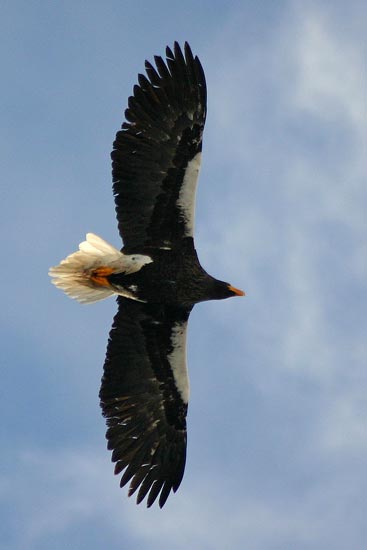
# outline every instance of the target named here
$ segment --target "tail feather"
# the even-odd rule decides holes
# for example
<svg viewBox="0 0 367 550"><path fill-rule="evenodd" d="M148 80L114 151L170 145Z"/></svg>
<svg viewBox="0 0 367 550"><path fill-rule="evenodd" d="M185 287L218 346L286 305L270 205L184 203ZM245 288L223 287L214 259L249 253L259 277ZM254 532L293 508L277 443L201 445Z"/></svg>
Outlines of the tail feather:
<svg viewBox="0 0 367 550"><path fill-rule="evenodd" d="M110 273L132 273L139 270L144 265L152 260L148 256L136 255L130 256L123 253L93 233L87 233L86 240L79 244L79 250L68 256L57 266L50 268L49 274L52 278L52 283L71 297L82 303L93 303L118 293L134 299L131 294L126 291L110 286L106 277Z"/></svg>
<svg viewBox="0 0 367 550"><path fill-rule="evenodd" d="M87 285L85 280L81 278L79 281L75 278L68 280L65 278L60 277L51 281L57 287L64 291L69 297L74 299L83 304L95 303L96 302L114 295L114 290L101 287L92 287Z"/></svg>
<svg viewBox="0 0 367 550"><path fill-rule="evenodd" d="M94 255L95 257L100 256L114 256L118 258L122 256L123 254L113 246L104 240L100 237L92 233L86 233L86 241L83 241L79 246L80 251L90 254Z"/></svg>

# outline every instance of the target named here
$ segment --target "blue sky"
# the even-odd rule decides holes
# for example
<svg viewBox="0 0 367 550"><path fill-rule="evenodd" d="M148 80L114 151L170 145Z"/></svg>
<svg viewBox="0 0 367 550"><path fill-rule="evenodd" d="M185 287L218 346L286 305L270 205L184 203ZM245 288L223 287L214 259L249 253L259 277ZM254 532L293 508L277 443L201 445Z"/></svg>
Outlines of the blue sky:
<svg viewBox="0 0 367 550"><path fill-rule="evenodd" d="M230 1L142 2L122 1L74 2L4 2L1 11L1 71L2 150L1 223L3 258L1 299L2 369L1 400L0 547L9 550L116 549L285 550L363 549L366 541L367 385L366 308L367 304L366 127L365 2ZM188 351L191 388L187 468L182 485L163 510L139 507L120 490L106 449L98 393L107 338L116 307L114 300L83 307L67 298L49 283L47 269L73 250L90 230L119 247L112 196L109 155L114 134L122 123L127 98L145 61L176 41L188 40L203 63L208 82L209 110L197 202L196 245L203 265L210 273L246 290L246 298L198 305L191 316Z"/></svg>

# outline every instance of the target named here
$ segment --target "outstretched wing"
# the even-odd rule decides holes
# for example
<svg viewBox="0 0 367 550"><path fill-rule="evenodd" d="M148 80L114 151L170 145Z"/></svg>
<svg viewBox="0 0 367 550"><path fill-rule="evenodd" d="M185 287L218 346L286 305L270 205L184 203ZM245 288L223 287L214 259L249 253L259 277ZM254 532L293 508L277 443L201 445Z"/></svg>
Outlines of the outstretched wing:
<svg viewBox="0 0 367 550"><path fill-rule="evenodd" d="M194 58L189 45L185 42L184 55L176 41L173 52L167 47L165 64L161 57L155 56L156 69L147 60L145 66L148 79L140 74L125 112L126 120L113 143L112 162L113 186L119 230L127 252L141 250L142 246L169 248L178 244L183 237L192 236L193 232L196 185L200 166L203 132L206 114L206 86L204 73L198 57Z"/></svg>
<svg viewBox="0 0 367 550"><path fill-rule="evenodd" d="M130 481L129 497L139 488L137 499L138 504L148 495L147 506L151 506L160 493L159 506L163 507L171 490L176 491L180 485L184 472L186 456L186 417L189 393L189 385L186 366L186 328L190 310L174 308L156 304L147 304L119 297L119 309L114 319L109 340L100 393L101 405L108 427L106 435L117 475L124 470L120 483L121 487Z"/></svg>

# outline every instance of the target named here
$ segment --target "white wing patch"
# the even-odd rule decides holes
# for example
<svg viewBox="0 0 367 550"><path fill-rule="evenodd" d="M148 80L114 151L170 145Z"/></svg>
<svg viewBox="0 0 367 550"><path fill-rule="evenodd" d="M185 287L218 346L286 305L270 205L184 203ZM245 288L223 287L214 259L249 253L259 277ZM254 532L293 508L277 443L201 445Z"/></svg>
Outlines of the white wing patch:
<svg viewBox="0 0 367 550"><path fill-rule="evenodd" d="M185 172L183 181L177 202L178 207L180 208L186 225L185 236L193 236L194 231L195 211L196 190L201 162L201 152L198 152L188 163Z"/></svg>
<svg viewBox="0 0 367 550"><path fill-rule="evenodd" d="M172 369L175 382L178 391L184 403L187 404L189 400L189 396L190 392L186 358L187 321L180 323L176 323L173 327L171 336L172 352L168 356L168 360Z"/></svg>

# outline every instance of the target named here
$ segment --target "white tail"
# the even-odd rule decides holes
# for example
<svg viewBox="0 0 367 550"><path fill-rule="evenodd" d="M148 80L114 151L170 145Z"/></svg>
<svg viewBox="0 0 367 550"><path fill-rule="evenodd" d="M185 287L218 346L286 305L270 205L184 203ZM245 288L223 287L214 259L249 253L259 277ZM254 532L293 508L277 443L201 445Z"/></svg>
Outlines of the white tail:
<svg viewBox="0 0 367 550"><path fill-rule="evenodd" d="M49 272L53 284L64 291L67 295L81 303L92 303L117 294L136 299L130 291L113 287L108 283L107 276L113 274L123 273L127 274L136 272L152 260L149 256L137 255L126 255L93 233L88 233L84 242L80 243L78 251L66 257L58 266L50 268Z"/></svg>

